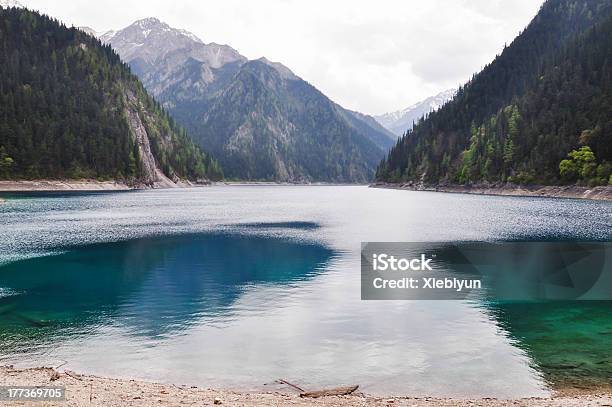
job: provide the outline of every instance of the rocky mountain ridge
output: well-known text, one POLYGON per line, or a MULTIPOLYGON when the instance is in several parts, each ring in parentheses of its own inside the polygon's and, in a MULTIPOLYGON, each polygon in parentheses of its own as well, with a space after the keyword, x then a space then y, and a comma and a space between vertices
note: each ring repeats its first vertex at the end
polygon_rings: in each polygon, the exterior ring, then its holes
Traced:
POLYGON ((206 43, 187 31, 173 28, 155 18, 142 19, 121 30, 101 37, 115 49, 141 79, 147 88, 174 116, 179 123, 187 128, 192 136, 201 146, 215 154, 230 177, 241 179, 303 182, 316 181, 347 182, 366 182, 372 178, 376 166, 394 142, 393 135, 377 123, 372 117, 348 111, 330 100, 313 86, 304 81, 282 64, 263 58, 250 61, 228 45, 206 43), (346 170, 339 168, 344 161, 346 170), (310 163, 304 162, 310 156, 310 163), (323 168, 315 168, 315 163, 323 168))

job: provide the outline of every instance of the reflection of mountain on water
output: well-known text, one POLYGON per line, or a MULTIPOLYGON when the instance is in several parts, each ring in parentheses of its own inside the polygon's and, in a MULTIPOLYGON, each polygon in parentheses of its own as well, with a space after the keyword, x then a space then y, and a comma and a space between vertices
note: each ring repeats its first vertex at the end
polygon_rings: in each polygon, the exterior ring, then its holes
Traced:
POLYGON ((612 370, 612 326, 611 322, 612 308, 612 301, 574 301, 560 302, 513 302, 492 304, 488 305, 493 315, 516 342, 517 346, 525 349, 532 358, 537 368, 543 373, 546 380, 555 388, 599 389, 611 386, 612 370))
POLYGON ((79 248, 60 255, 25 260, 0 267, 0 286, 18 294, 0 297, 0 341, 6 345, 14 341, 16 336, 43 339, 49 335, 58 335, 64 327, 73 332, 76 327, 85 332, 93 326, 110 322, 128 327, 136 334, 157 337, 184 329, 200 318, 221 319, 231 311, 231 307, 246 289, 263 285, 285 284, 311 278, 322 271, 334 252, 320 245, 299 243, 265 237, 232 235, 203 234, 190 236, 140 239, 131 241, 96 245, 79 248))

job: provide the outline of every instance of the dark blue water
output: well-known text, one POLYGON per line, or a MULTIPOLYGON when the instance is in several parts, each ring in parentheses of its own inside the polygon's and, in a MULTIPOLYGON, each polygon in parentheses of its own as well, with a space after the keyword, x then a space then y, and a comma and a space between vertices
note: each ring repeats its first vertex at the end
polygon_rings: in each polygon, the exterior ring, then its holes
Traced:
POLYGON ((23 343, 24 335, 30 334, 37 339, 43 327, 49 336, 60 335, 75 328, 82 328, 99 323, 101 318, 114 318, 123 306, 130 305, 130 315, 120 314, 121 323, 134 334, 157 338, 175 335, 203 318, 213 319, 231 312, 233 305, 243 293, 256 286, 293 284, 309 279, 323 271, 334 252, 322 246, 311 244, 299 244, 266 237, 233 235, 200 234, 161 238, 144 238, 126 242, 99 244, 77 248, 55 256, 41 257, 14 262, 4 266, 0 275, 0 286, 9 288, 15 295, 0 297, 2 335, 19 333, 20 338, 14 345, 16 349, 37 345, 23 343))
POLYGON ((511 397, 545 395, 553 386, 598 386, 611 380, 612 316, 610 302, 530 304, 518 303, 489 304, 476 301, 360 301, 360 241, 434 241, 523 239, 570 239, 599 240, 612 238, 612 205, 604 202, 476 196, 368 189, 364 187, 230 187, 96 194, 42 194, 12 195, 0 208, 0 363, 22 366, 59 365, 76 371, 177 383, 236 388, 263 389, 279 377, 311 387, 359 383, 365 392, 464 397, 477 396, 511 397))

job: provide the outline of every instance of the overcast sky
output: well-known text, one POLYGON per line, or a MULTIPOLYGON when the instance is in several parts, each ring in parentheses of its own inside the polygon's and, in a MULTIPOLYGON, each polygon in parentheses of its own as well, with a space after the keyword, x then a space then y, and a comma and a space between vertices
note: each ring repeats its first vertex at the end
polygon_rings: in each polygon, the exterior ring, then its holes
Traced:
POLYGON ((228 44, 252 60, 264 56, 271 60, 281 62, 344 107, 372 114, 394 111, 464 82, 488 62, 527 25, 542 4, 540 0, 313 0, 77 0, 20 0, 27 6, 44 12, 76 26, 89 26, 98 31, 123 28, 139 18, 156 17, 176 28, 184 28, 194 33, 204 41, 228 44))

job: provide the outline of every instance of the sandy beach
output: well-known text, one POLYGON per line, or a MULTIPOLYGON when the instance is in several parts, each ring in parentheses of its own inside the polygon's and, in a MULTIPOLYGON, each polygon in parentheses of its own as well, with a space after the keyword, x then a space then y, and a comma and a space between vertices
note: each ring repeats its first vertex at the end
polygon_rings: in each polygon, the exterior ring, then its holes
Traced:
POLYGON ((124 407, 139 406, 197 406, 214 405, 241 406, 347 406, 351 407, 364 406, 452 406, 463 405, 487 407, 508 406, 612 406, 612 393, 562 395, 549 398, 534 398, 514 400, 484 399, 465 400, 461 399, 446 399, 422 397, 374 397, 362 394, 357 390, 354 394, 346 396, 332 396, 316 398, 304 398, 287 385, 286 390, 276 390, 264 393, 240 392, 155 383, 133 380, 107 378, 80 374, 68 371, 59 372, 51 368, 15 369, 11 367, 0 367, 0 386, 61 386, 66 388, 66 401, 50 402, 5 402, 1 405, 12 406, 89 406, 124 407))
POLYGON ((437 185, 433 186, 409 183, 375 183, 370 186, 374 188, 384 188, 420 191, 475 194, 482 195, 518 196, 533 197, 546 197, 603 200, 612 200, 612 186, 585 187, 579 186, 527 186, 504 184, 476 184, 471 186, 457 185, 437 185))

